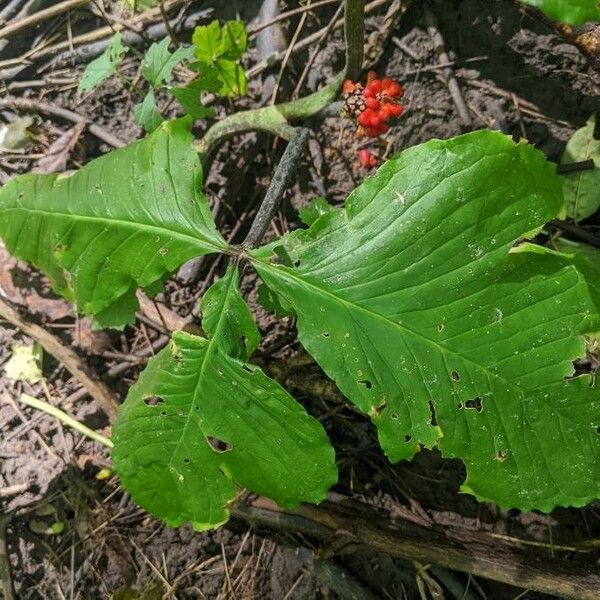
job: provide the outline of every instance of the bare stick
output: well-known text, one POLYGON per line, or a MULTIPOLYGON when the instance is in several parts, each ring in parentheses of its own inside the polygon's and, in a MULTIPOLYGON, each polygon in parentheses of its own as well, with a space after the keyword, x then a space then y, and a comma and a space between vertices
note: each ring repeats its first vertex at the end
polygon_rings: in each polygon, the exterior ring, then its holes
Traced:
POLYGON ((255 217, 251 227, 243 243, 244 248, 252 248, 257 246, 264 236, 284 194, 296 169, 298 161, 308 142, 309 130, 305 128, 297 128, 293 136, 290 140, 276 169, 264 199, 255 217))
POLYGON ((0 39, 5 38, 17 32, 42 22, 53 17, 78 7, 88 4, 88 0, 66 0, 53 6, 35 13, 23 19, 21 19, 0 29, 0 39))
MULTIPOLYGON (((362 69, 364 46, 364 22, 365 0, 346 0, 345 11, 345 34, 346 56, 346 68, 347 76, 352 79, 357 79, 362 69)), ((327 34, 330 29, 326 29, 327 34)))
POLYGON ((64 365, 80 382, 97 403, 99 407, 108 417, 111 422, 116 418, 118 402, 107 386, 102 382, 94 379, 87 373, 84 363, 74 351, 67 347, 56 337, 38 325, 27 321, 15 310, 0 299, 0 316, 10 322, 36 341, 50 354, 55 357, 57 361, 64 365))
POLYGON ((10 564, 6 546, 6 529, 10 519, 10 516, 6 515, 0 515, 0 590, 2 593, 3 600, 16 600, 16 596, 14 590, 12 582, 10 564))
POLYGON ((600 587, 600 575, 594 565, 594 554, 585 548, 580 548, 576 560, 568 560, 568 554, 552 555, 549 549, 532 549, 518 539, 500 541, 488 532, 458 525, 454 527, 427 522, 399 505, 393 516, 357 500, 332 493, 327 501, 318 506, 303 505, 294 511, 281 509, 273 501, 260 497, 250 505, 240 503, 232 507, 231 515, 255 525, 289 533, 296 533, 323 542, 330 552, 347 553, 359 548, 426 564, 432 564, 540 592, 584 600, 597 600, 600 587))
MULTIPOLYGON (((471 129, 472 125, 471 117, 458 83, 451 67, 443 68, 444 79, 463 125, 465 129, 471 129)), ((428 32, 433 41, 438 62, 443 63, 447 63, 451 62, 445 48, 444 40, 440 32, 436 16, 428 7, 425 11, 425 16, 428 32)))
POLYGON ((40 112, 76 123, 86 123, 89 131, 99 139, 116 148, 125 146, 125 143, 114 135, 95 124, 90 124, 86 118, 79 114, 69 110, 39 101, 22 98, 9 98, 0 100, 0 110, 10 109, 36 113, 40 112))

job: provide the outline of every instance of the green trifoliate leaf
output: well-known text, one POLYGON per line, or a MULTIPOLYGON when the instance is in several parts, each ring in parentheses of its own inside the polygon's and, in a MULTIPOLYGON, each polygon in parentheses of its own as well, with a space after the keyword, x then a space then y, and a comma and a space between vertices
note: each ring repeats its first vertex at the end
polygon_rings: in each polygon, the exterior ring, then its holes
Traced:
POLYGON ((79 91, 87 92, 92 90, 105 80, 115 73, 128 49, 122 45, 121 39, 121 33, 117 32, 113 37, 111 42, 102 54, 87 65, 82 75, 79 85, 79 91))
POLYGON ((588 22, 596 22, 600 21, 600 7, 597 0, 522 0, 523 3, 540 9, 548 16, 559 21, 572 25, 579 25, 588 22))
POLYGON ((600 140, 594 140, 595 118, 593 115, 584 127, 576 131, 567 144, 561 162, 565 164, 574 163, 591 159, 594 163, 594 167, 589 170, 578 171, 573 173, 567 173, 563 175, 563 185, 566 213, 568 217, 577 221, 588 217, 595 213, 600 207, 600 140))
POLYGON ((139 504, 173 527, 188 521, 198 530, 214 527, 228 520, 228 505, 235 499, 237 488, 242 487, 270 497, 285 507, 293 507, 304 501, 320 502, 336 479, 334 453, 321 426, 287 392, 255 366, 245 362, 258 342, 258 331, 247 306, 239 294, 239 276, 236 268, 230 268, 224 278, 213 285, 202 301, 203 327, 210 338, 206 339, 179 332, 174 334, 171 345, 152 359, 120 409, 113 431, 113 461, 125 487, 139 504))
POLYGON ((154 87, 159 87, 162 83, 171 81, 173 68, 185 60, 190 60, 194 58, 195 50, 193 46, 185 48, 180 46, 172 54, 169 50, 170 39, 166 37, 161 42, 155 43, 148 49, 142 61, 141 68, 143 77, 154 87))
POLYGON ((481 131, 446 141, 434 140, 408 150, 388 162, 349 196, 344 207, 320 217, 308 230, 298 230, 281 241, 294 266, 270 263, 274 245, 252 252, 255 268, 285 306, 296 314, 300 341, 353 403, 370 416, 378 428, 380 441, 391 461, 413 456, 420 444, 439 447, 446 456, 463 458, 467 467, 466 489, 505 506, 550 510, 556 505, 583 505, 600 493, 600 438, 596 432, 599 390, 580 383, 565 384, 562 379, 573 372, 572 361, 583 353, 582 329, 590 312, 584 281, 575 269, 547 253, 508 253, 517 239, 553 218, 562 209, 561 181, 540 151, 495 132, 481 131), (551 452, 560 447, 560 458, 551 452))
POLYGON ((116 326, 115 313, 123 319, 129 306, 129 319, 136 304, 134 296, 137 287, 154 289, 158 283, 192 257, 227 249, 227 244, 216 230, 206 199, 201 193, 201 166, 188 129, 189 120, 179 120, 165 123, 147 138, 94 160, 71 176, 43 175, 21 175, 0 188, 0 234, 10 252, 19 258, 31 262, 51 278, 56 291, 76 301, 80 311, 102 317, 116 326))
POLYGON ((164 121, 162 115, 156 105, 155 97, 153 91, 148 91, 143 101, 133 107, 134 121, 143 128, 146 132, 150 133, 157 129, 164 121))
POLYGON ((222 83, 219 93, 222 96, 245 95, 247 91, 247 77, 243 67, 238 63, 220 57, 214 64, 219 78, 222 83))

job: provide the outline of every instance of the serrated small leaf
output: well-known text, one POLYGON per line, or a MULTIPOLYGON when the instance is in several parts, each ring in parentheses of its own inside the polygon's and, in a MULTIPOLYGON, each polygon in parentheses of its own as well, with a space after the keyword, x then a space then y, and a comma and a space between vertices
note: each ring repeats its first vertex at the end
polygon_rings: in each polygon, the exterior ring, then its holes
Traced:
POLYGON ((218 93, 224 97, 236 95, 241 96, 246 94, 247 90, 247 77, 244 68, 238 63, 220 57, 215 63, 215 67, 222 85, 218 93))
POLYGON ((0 234, 10 252, 17 257, 32 263, 50 277, 57 292, 76 301, 80 311, 100 318, 115 325, 115 314, 126 321, 133 316, 136 287, 153 288, 189 258, 226 249, 228 244, 216 230, 206 198, 201 193, 201 166, 189 132, 189 118, 165 123, 147 138, 98 158, 70 176, 46 175, 21 175, 0 188, 0 234))
POLYGON ((164 121, 163 117, 156 105, 155 97, 153 91, 149 90, 147 93, 143 101, 133 107, 134 121, 143 128, 146 132, 150 133, 156 130, 164 121))
POLYGON ((91 91, 101 83, 115 73, 128 49, 122 45, 121 39, 121 33, 117 32, 113 37, 111 42, 102 54, 87 65, 82 75, 78 89, 83 92, 91 91))
POLYGON ((170 38, 166 37, 160 42, 154 43, 145 54, 141 64, 141 69, 143 77, 154 87, 159 87, 162 83, 171 81, 174 67, 185 60, 190 60, 194 58, 195 50, 193 46, 187 47, 179 47, 172 54, 169 49, 170 38))
POLYGON ((508 253, 516 241, 554 217, 562 208, 561 180, 539 151, 493 131, 480 131, 446 141, 434 140, 410 149, 385 164, 350 195, 343 209, 335 209, 318 219, 308 230, 299 230, 280 240, 294 266, 270 263, 275 244, 251 253, 253 264, 264 281, 296 315, 300 341, 354 404, 369 415, 378 428, 380 441, 391 461, 411 457, 421 445, 438 446, 445 455, 464 459, 467 467, 467 486, 478 496, 506 506, 550 511, 555 505, 584 505, 600 493, 600 438, 591 427, 590 410, 579 411, 579 403, 599 398, 599 388, 564 387, 563 378, 573 374, 573 361, 584 352, 582 333, 592 307, 581 274, 550 253, 508 253), (562 453, 559 469, 550 450, 560 446, 562 453), (568 435, 555 428, 569 418, 568 435), (569 412, 569 389, 573 389, 574 404, 569 412), (585 452, 576 443, 585 439, 585 452))
POLYGON ((215 20, 204 26, 197 26, 194 31, 192 37, 192 43, 195 48, 195 55, 198 60, 207 63, 213 63, 221 54, 221 46, 222 34, 221 27, 218 20, 215 20))
POLYGON ((597 0, 522 0, 522 2, 539 9, 545 13, 549 17, 570 25, 580 25, 587 22, 596 22, 600 21, 600 7, 597 0))
POLYGON ((227 21, 222 28, 222 36, 219 56, 232 61, 237 61, 241 59, 247 48, 247 38, 246 27, 244 23, 240 21, 227 21))
POLYGON ((332 207, 331 206, 324 197, 320 196, 312 200, 307 207, 300 208, 298 212, 300 218, 303 223, 308 226, 312 225, 319 217, 331 211, 332 207))
POLYGON ((561 162, 563 164, 575 163, 592 159, 594 163, 593 169, 563 174, 563 188, 565 199, 566 215, 576 221, 592 216, 600 207, 600 140, 594 139, 595 119, 593 115, 584 127, 576 131, 567 144, 561 162))
POLYGON ((211 68, 210 70, 202 69, 206 72, 199 76, 186 86, 182 87, 172 87, 168 91, 178 100, 184 111, 195 119, 201 119, 214 117, 215 113, 214 108, 204 106, 201 101, 201 92, 206 91, 217 92, 221 87, 221 83, 215 71, 211 68))
POLYGON ((203 327, 211 335, 206 339, 181 332, 175 333, 170 346, 151 360, 121 407, 113 432, 113 465, 135 501, 171 526, 178 526, 189 520, 197 530, 215 527, 228 520, 228 505, 235 499, 237 485, 268 496, 283 506, 292 507, 303 501, 321 501, 336 478, 334 454, 323 429, 287 392, 255 366, 244 361, 256 342, 256 328, 248 308, 239 294, 239 276, 236 268, 230 268, 224 278, 214 285, 203 302, 203 327))

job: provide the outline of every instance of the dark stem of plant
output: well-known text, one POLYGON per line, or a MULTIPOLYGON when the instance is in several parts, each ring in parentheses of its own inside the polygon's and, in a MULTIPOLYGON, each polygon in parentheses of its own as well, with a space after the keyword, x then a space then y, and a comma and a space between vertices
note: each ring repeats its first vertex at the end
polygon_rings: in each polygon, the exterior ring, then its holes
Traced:
POLYGON ((589 170, 593 170, 595 166, 593 159, 586 160, 572 163, 561 164, 557 165, 556 171, 559 175, 589 170))
POLYGON ((256 215, 242 246, 249 249, 259 245, 267 230, 274 216, 285 191, 289 185, 292 177, 296 170, 299 159, 307 145, 310 129, 298 127, 289 142, 275 171, 262 203, 256 215))
POLYGON ((362 69, 363 60, 364 42, 364 16, 365 0, 346 0, 345 9, 345 35, 346 57, 346 69, 347 77, 356 80, 359 76, 362 69))

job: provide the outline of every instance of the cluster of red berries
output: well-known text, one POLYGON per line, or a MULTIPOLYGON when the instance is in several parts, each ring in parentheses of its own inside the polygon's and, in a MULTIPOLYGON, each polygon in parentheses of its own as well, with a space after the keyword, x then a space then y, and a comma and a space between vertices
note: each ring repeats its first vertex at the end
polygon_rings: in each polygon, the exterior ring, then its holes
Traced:
POLYGON ((375 137, 388 131, 389 127, 388 121, 392 118, 399 117, 404 111, 400 101, 404 94, 404 90, 399 83, 389 78, 379 79, 374 71, 369 71, 366 86, 350 80, 345 81, 343 87, 343 115, 356 119, 358 126, 357 135, 362 136, 375 137))

